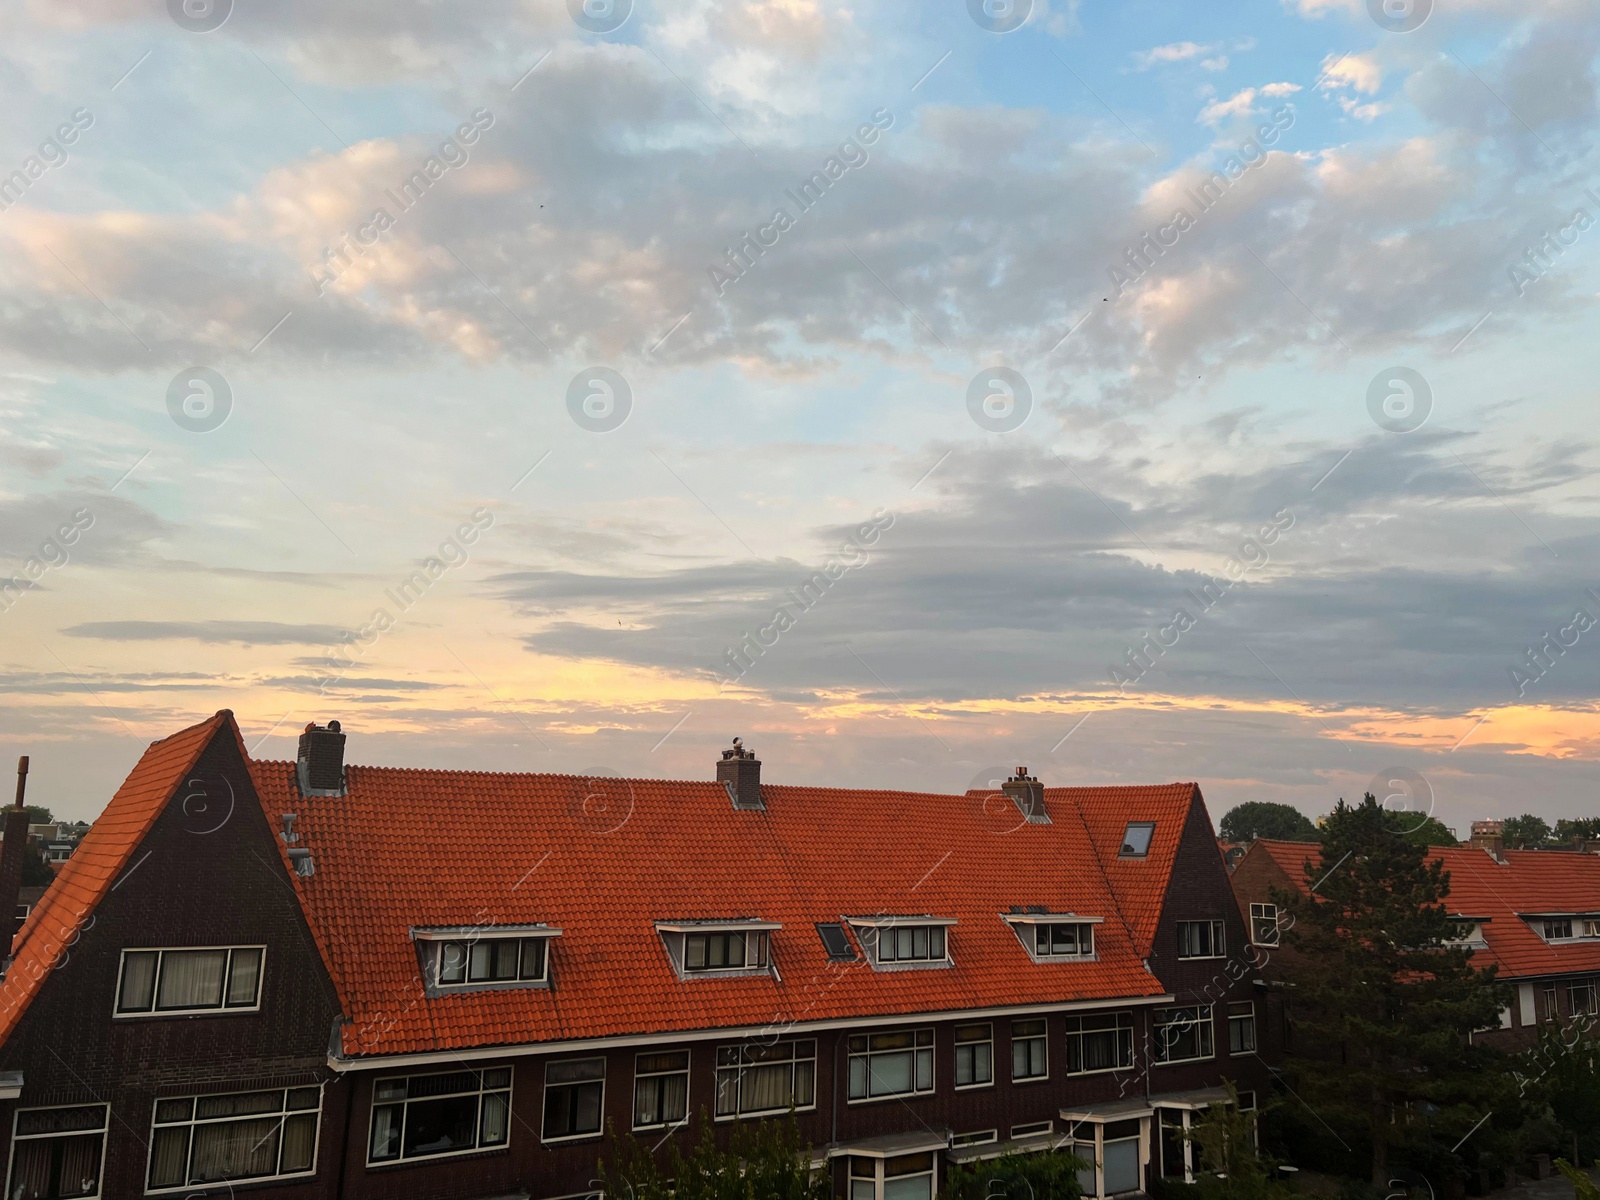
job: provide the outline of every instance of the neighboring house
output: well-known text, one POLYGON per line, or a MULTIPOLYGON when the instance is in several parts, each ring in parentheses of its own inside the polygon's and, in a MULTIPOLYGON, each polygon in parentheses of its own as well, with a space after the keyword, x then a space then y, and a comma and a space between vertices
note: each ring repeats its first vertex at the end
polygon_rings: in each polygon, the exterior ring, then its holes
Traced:
MULTIPOLYGON (((1515 985, 1515 1002, 1502 1013, 1498 1027, 1473 1036, 1511 1050, 1536 1041, 1538 1027, 1553 1020, 1600 1012, 1596 994, 1600 979, 1600 855, 1548 850, 1504 850, 1493 823, 1478 823, 1474 844, 1429 849, 1429 860, 1442 862, 1451 882, 1446 906, 1459 925, 1461 943, 1473 949, 1476 967, 1496 966, 1498 979, 1515 985)), ((1230 875, 1241 915, 1250 926, 1271 977, 1270 958, 1279 954, 1282 918, 1270 892, 1306 892, 1305 863, 1321 870, 1321 848, 1318 844, 1256 839, 1230 875)), ((1271 1020, 1264 1022, 1265 1051, 1270 1057, 1284 1050, 1281 1004, 1274 1004, 1271 1020)))
POLYGON ((1143 1189, 1152 1171, 1183 1175, 1184 1126, 1233 1080, 1251 1098, 1264 1084, 1240 953, 1247 941, 1196 785, 1049 790, 1021 772, 997 794, 942 795, 762 784, 759 760, 735 744, 705 782, 344 766, 339 726, 307 727, 298 763, 250 761, 229 711, 149 748, 22 929, 0 989, 0 1127, 6 1138, 6 1196, 185 1196, 212 1184, 274 1197, 443 1200, 591 1195, 608 1125, 655 1147, 705 1113, 723 1137, 737 1120, 795 1112, 815 1165, 848 1200, 929 1200, 950 1162, 1069 1145, 1090 1162, 1088 1195, 1143 1189))
POLYGON ((13 932, 20 929, 23 923, 32 910, 37 905, 47 889, 40 886, 20 888, 15 910, 16 914, 13 932))

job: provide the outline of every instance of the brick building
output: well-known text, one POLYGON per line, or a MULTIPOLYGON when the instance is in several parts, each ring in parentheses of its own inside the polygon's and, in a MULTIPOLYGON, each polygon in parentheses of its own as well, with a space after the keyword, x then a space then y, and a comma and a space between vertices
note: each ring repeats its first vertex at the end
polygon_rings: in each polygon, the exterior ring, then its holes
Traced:
POLYGON ((1088 1194, 1114 1195, 1187 1170, 1183 1128, 1233 1080, 1247 1105, 1263 1085, 1243 927, 1198 786, 1048 789, 1022 771, 999 792, 956 795, 782 786, 761 781, 761 763, 736 743, 704 782, 347 767, 338 723, 307 729, 297 763, 252 761, 228 712, 151 745, 17 936, 0 990, 0 1127, 6 1135, 6 1196, 23 1199, 214 1194, 439 1200, 590 1195, 608 1124, 653 1144, 697 1135, 701 1113, 724 1135, 739 1120, 795 1111, 817 1168, 850 1200, 927 1200, 952 1162, 1069 1145, 1089 1161, 1088 1194))
MULTIPOLYGON (((1515 985, 1515 1002, 1501 1014, 1499 1027, 1472 1035, 1511 1050, 1535 1042, 1539 1026, 1554 1020, 1599 1013, 1596 988, 1600 983, 1600 854, 1553 850, 1505 850, 1492 821, 1477 824, 1473 844, 1430 849, 1429 860, 1442 862, 1451 882, 1446 904, 1459 927, 1461 943, 1474 950, 1474 966, 1495 966, 1499 980, 1515 985)), ((1279 911, 1270 893, 1306 893, 1306 863, 1315 873, 1321 869, 1320 845, 1257 838, 1239 860, 1230 877, 1241 914, 1270 978, 1272 957, 1289 952, 1280 946, 1279 911)), ((1269 1057, 1283 1050, 1282 1005, 1275 999, 1263 1013, 1261 1035, 1269 1057)))

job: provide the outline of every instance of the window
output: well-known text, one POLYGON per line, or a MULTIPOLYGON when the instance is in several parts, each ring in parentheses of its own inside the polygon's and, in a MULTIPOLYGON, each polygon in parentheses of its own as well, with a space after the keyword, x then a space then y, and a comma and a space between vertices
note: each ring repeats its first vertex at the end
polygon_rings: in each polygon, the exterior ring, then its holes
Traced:
POLYGON ((261 1180, 314 1174, 321 1091, 317 1086, 254 1092, 155 1100, 146 1192, 178 1191, 225 1181, 261 1180))
POLYGON ((689 1051, 639 1054, 636 1058, 633 1128, 637 1130, 676 1124, 686 1121, 689 1071, 689 1051))
POLYGON ((934 1087, 934 1065, 933 1030, 922 1030, 856 1035, 849 1036, 849 1098, 853 1101, 932 1092, 934 1087))
POLYGON ((1130 822, 1126 828, 1119 856, 1127 858, 1142 858, 1148 855, 1155 827, 1154 822, 1130 822))
POLYGON ((1066 1018, 1067 1038, 1067 1074, 1080 1074, 1128 1068, 1133 1064, 1133 1024, 1131 1012, 1076 1016, 1071 1014, 1066 1018))
POLYGON ((90 1198, 100 1196, 108 1106, 96 1104, 73 1107, 22 1109, 15 1114, 11 1166, 5 1196, 50 1199, 62 1198, 90 1198))
POLYGON ((547 1142, 597 1134, 601 1131, 605 1073, 605 1061, 602 1057, 549 1063, 546 1068, 543 1126, 543 1140, 547 1142))
POLYGON ((1157 1063, 1170 1063, 1215 1057, 1212 1005, 1196 1005, 1186 1007, 1155 1010, 1153 1021, 1153 1058, 1157 1063))
POLYGON ((1047 1023, 1044 1018, 1013 1021, 1012 1027, 1013 1080, 1046 1078, 1048 1074, 1047 1043, 1047 1023))
POLYGON ((1557 988, 1555 984, 1545 984, 1542 989, 1544 1006, 1544 1019, 1549 1022, 1558 1019, 1557 988))
POLYGON ((1229 1049, 1231 1055, 1242 1055, 1254 1053, 1257 1048, 1255 1018, 1253 1001, 1230 1002, 1228 1009, 1229 1049))
POLYGON ((857 960, 857 956, 841 924, 835 923, 817 923, 816 928, 831 962, 852 962, 857 960))
POLYGON ((206 1011, 240 1011, 258 1009, 264 947, 224 947, 195 949, 123 950, 116 1012, 118 1016, 206 1011))
POLYGON ((991 1144, 998 1141, 998 1129, 986 1130, 952 1135, 951 1144, 953 1148, 967 1146, 991 1144))
POLYGON ((768 1046, 754 1041, 718 1047, 716 1117, 723 1119, 809 1109, 815 1106, 815 1070, 816 1044, 814 1040, 779 1041, 768 1046))
POLYGON ((850 1160, 849 1200, 933 1200, 934 1154, 925 1152, 880 1159, 854 1155, 850 1160))
POLYGON ((1092 957, 1094 953, 1093 924, 1051 923, 1034 925, 1035 953, 1040 957, 1092 957))
POLYGON ((480 938, 476 940, 448 941, 439 942, 437 981, 443 987, 491 983, 524 982, 548 982, 548 938, 480 938))
POLYGON ((1053 1122, 1049 1120, 1013 1125, 1011 1129, 1011 1140, 1017 1140, 1049 1134, 1053 1131, 1053 1122))
POLYGON ((1543 923, 1544 937, 1547 941, 1573 938, 1572 921, 1568 916, 1559 918, 1546 918, 1543 923))
POLYGON ((726 932, 692 933, 686 935, 684 946, 684 970, 690 972, 755 968, 766 968, 768 959, 768 934, 763 931, 751 932, 726 932))
POLYGON ((1585 919, 1582 923, 1582 936, 1585 938, 1600 938, 1600 920, 1592 919, 1585 919))
POLYGON ((958 1088, 990 1085, 993 1081, 993 1059, 992 1026, 988 1024, 956 1026, 954 1031, 955 1049, 955 1083, 958 1088))
POLYGON ((1594 1014, 1597 1010, 1595 982, 1592 978, 1568 983, 1568 1015, 1594 1014))
POLYGON ((941 925, 895 925, 876 929, 877 960, 881 963, 934 962, 946 960, 945 928, 941 925))
POLYGON ((1183 959, 1223 957, 1224 953, 1224 923, 1220 920, 1177 921, 1178 947, 1178 958, 1183 959))
POLYGON ((1270 903, 1251 903, 1249 907, 1252 940, 1255 945, 1276 946, 1280 944, 1280 932, 1278 922, 1278 906, 1270 903))
POLYGON ((437 1157, 508 1145, 511 1068, 381 1078, 375 1082, 369 1146, 369 1164, 437 1157))

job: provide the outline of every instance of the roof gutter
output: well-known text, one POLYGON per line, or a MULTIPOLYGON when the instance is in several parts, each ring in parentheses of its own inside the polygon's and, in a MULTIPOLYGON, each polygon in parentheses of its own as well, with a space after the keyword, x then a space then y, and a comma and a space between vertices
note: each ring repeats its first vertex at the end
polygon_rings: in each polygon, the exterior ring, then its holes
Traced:
POLYGON ((666 1032, 509 1045, 467 1046, 452 1050, 351 1058, 330 1053, 326 1065, 338 1074, 403 1065, 407 1067, 462 1062, 464 1055, 476 1058, 507 1058, 600 1050, 628 1046, 643 1046, 724 1039, 768 1038, 851 1028, 877 1027, 923 1021, 990 1018, 1017 1015, 1082 1011, 1117 1006, 1149 1006, 1174 1002, 1172 993, 1130 997, 1117 997, 1053 1004, 1033 1004, 977 1009, 964 1009, 867 1016, 806 1022, 771 1023, 759 1026, 736 1026, 666 1032))

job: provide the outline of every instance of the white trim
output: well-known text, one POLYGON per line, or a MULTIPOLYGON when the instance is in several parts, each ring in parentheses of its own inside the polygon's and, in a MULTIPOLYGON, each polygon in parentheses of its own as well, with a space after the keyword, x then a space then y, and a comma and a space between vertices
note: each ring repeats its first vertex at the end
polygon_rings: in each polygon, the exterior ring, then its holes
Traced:
POLYGON ((202 946, 130 946, 120 949, 119 966, 113 998, 113 1020, 185 1017, 200 1015, 225 1016, 260 1013, 267 966, 268 947, 264 943, 202 946), (221 987, 222 1003, 216 1006, 176 1008, 157 1008, 164 958, 167 953, 195 951, 220 951, 228 952, 221 987), (158 953, 157 970, 151 984, 151 1011, 121 1011, 120 1007, 127 956, 132 953, 158 953), (257 972, 255 1003, 250 1006, 228 1005, 226 1001, 232 973, 232 952, 239 950, 259 950, 261 954, 257 972))
POLYGON ((11 1140, 10 1158, 7 1165, 7 1179, 6 1196, 12 1193, 11 1178, 14 1171, 18 1141, 48 1140, 55 1138, 91 1136, 97 1131, 89 1130, 66 1132, 57 1134, 20 1135, 16 1132, 20 1117, 25 1112, 48 1111, 71 1108, 100 1108, 104 1115, 104 1121, 99 1131, 102 1147, 99 1169, 96 1179, 97 1188, 93 1196, 85 1196, 80 1200, 99 1200, 104 1194, 106 1152, 109 1139, 109 1103, 92 1103, 86 1104, 68 1104, 19 1108, 13 1113, 13 1132, 11 1140))
MULTIPOLYGON (((858 1035, 868 1037, 867 1049, 858 1052, 851 1049, 847 1039, 845 1047, 845 1093, 847 1106, 896 1101, 934 1096, 937 1092, 937 1031, 929 1026, 904 1028, 904 1032, 912 1036, 912 1046, 905 1049, 874 1051, 871 1044, 872 1034, 858 1035), (902 1092, 870 1095, 873 1057, 886 1056, 909 1054, 912 1088, 902 1092), (865 1083, 870 1094, 859 1097, 850 1096, 853 1059, 865 1059, 865 1083), (929 1086, 925 1089, 917 1087, 918 1056, 925 1052, 930 1056, 929 1086), (926 1046, 919 1042, 917 1037, 925 1031, 930 1035, 926 1046)), ((992 1032, 991 1028, 991 1070, 992 1074, 992 1032)))
POLYGON ((609 1073, 609 1059, 602 1055, 586 1055, 551 1061, 544 1063, 544 1079, 540 1082, 541 1092, 539 1139, 541 1145, 557 1145, 602 1138, 606 1135, 606 1118, 605 1103, 609 1073), (554 1085, 561 1088, 580 1087, 590 1083, 599 1082, 601 1086, 599 1109, 600 1124, 597 1130, 549 1137, 544 1134, 550 1095, 549 1071, 552 1066, 589 1061, 600 1061, 602 1068, 598 1081, 592 1079, 554 1085))
POLYGON ((419 1101, 473 1095, 478 1098, 479 1111, 475 1117, 476 1144, 472 1147, 406 1157, 403 1152, 405 1108, 412 1102, 409 1096, 401 1101, 379 1101, 376 1096, 377 1086, 388 1079, 455 1073, 432 1071, 409 1071, 372 1080, 368 1100, 368 1123, 364 1139, 363 1161, 367 1170, 379 1170, 425 1162, 506 1151, 510 1149, 512 1126, 516 1120, 514 1107, 516 1068, 508 1063, 505 1067, 510 1076, 505 1088, 485 1086, 482 1076, 489 1070, 501 1069, 496 1066, 474 1066, 463 1064, 459 1057, 455 1061, 459 1068, 478 1075, 478 1087, 474 1090, 419 1097, 419 1101), (397 1103, 402 1107, 401 1153, 395 1157, 378 1160, 372 1159, 372 1131, 377 1108, 397 1103), (506 1092, 507 1099, 506 1136, 503 1142, 486 1146, 481 1143, 482 1101, 485 1094, 506 1092))
POLYGON ((552 938, 561 936, 564 931, 560 928, 541 924, 508 926, 410 927, 410 935, 414 941, 519 940, 525 938, 552 938))
POLYGON ((959 921, 955 918, 943 918, 926 915, 898 915, 892 916, 857 917, 845 917, 841 919, 853 926, 876 928, 894 927, 900 925, 928 925, 955 926, 959 921))
POLYGON ((746 919, 712 920, 704 921, 655 921, 654 926, 658 932, 691 933, 756 931, 777 931, 783 928, 781 923, 750 918, 746 919))
POLYGON ((192 1196, 198 1187, 202 1193, 216 1184, 230 1187, 288 1180, 307 1180, 317 1176, 322 1128, 324 1085, 318 1083, 281 1087, 261 1088, 230 1092, 202 1093, 155 1097, 152 1102, 150 1127, 151 1136, 141 1180, 144 1195, 160 1196, 181 1193, 192 1196), (283 1127, 289 1118, 313 1112, 316 1118, 312 1144, 312 1159, 309 1169, 266 1176, 246 1176, 200 1184, 192 1182, 153 1188, 149 1186, 150 1155, 154 1153, 155 1134, 158 1129, 183 1128, 189 1130, 188 1149, 184 1164, 186 1177, 192 1172, 195 1131, 204 1126, 253 1121, 278 1117, 278 1158, 281 1166, 283 1127), (282 1107, 275 1113, 241 1114, 217 1118, 200 1118, 195 1115, 199 1101, 226 1096, 250 1095, 280 1091, 283 1095, 282 1107), (190 1117, 182 1121, 156 1122, 156 1111, 164 1101, 190 1101, 190 1117), (288 1109, 288 1093, 313 1087, 318 1091, 316 1109, 288 1109))
POLYGON ((1113 997, 1060 1003, 1030 1004, 963 1010, 935 1010, 917 1013, 865 1015, 780 1025, 744 1026, 684 1030, 543 1042, 463 1047, 452 1050, 375 1057, 346 1058, 330 1054, 326 1062, 330 1069, 340 1073, 450 1063, 460 1064, 465 1056, 488 1059, 595 1052, 624 1047, 770 1036, 802 1036, 819 1032, 959 1020, 1093 1011, 1108 1008, 1149 1007, 1174 1004, 1175 995, 1168 993, 1135 997, 1113 997))
POLYGON ((1026 913, 1022 914, 1002 913, 999 918, 1008 924, 1102 924, 1106 919, 1098 916, 1084 916, 1073 913, 1026 913))
MULTIPOLYGON (((681 1121, 663 1121, 647 1125, 637 1125, 638 1099, 638 1088, 641 1077, 638 1059, 651 1051, 636 1052, 633 1074, 633 1091, 630 1112, 630 1123, 632 1132, 683 1128, 690 1123, 691 1115, 689 1097, 692 1093, 692 1052, 684 1049, 685 1065, 682 1072, 653 1071, 645 1073, 642 1077, 654 1080, 681 1073, 685 1079, 685 1114, 681 1121)), ((713 1082, 715 1083, 715 1062, 713 1062, 713 1082)))

